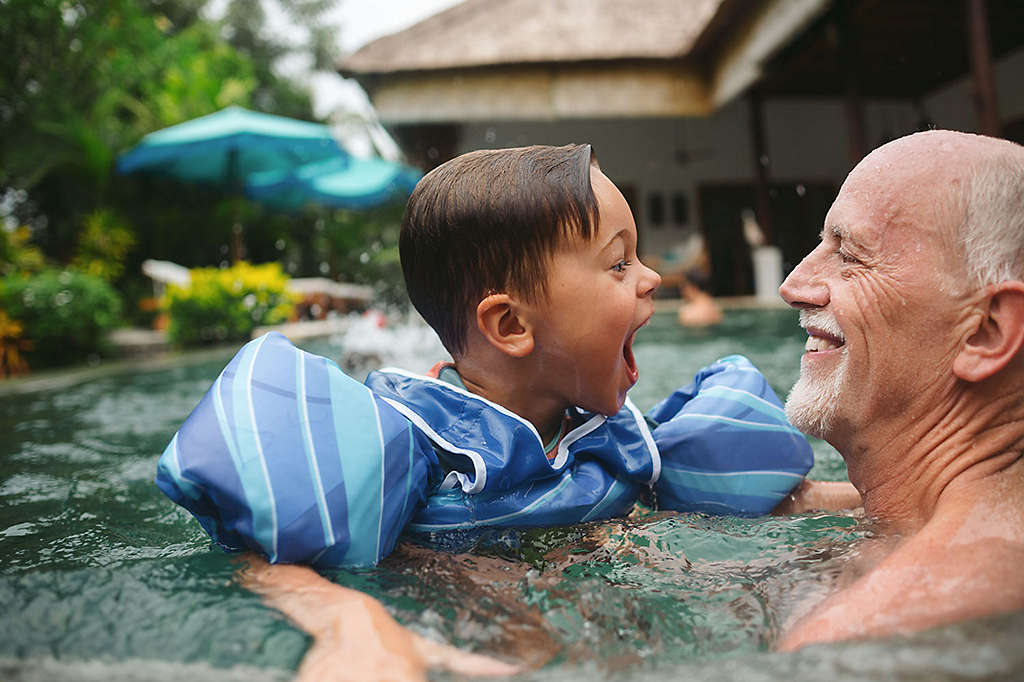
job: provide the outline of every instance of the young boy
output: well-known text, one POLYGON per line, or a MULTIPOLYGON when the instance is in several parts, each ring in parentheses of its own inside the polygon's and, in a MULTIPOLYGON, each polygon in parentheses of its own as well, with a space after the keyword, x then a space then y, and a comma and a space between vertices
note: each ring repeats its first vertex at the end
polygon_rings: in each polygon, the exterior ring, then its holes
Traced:
POLYGON ((334 362, 295 349, 281 334, 268 334, 243 346, 178 432, 159 461, 156 483, 171 499, 189 509, 216 542, 229 551, 252 550, 276 562, 329 566, 373 564, 390 552, 403 532, 438 541, 447 532, 493 527, 531 527, 567 524, 624 515, 640 497, 652 495, 658 508, 744 514, 768 513, 801 482, 813 459, 805 438, 786 422, 780 403, 760 373, 743 358, 734 355, 700 371, 691 385, 674 393, 644 417, 625 395, 639 376, 632 349, 634 337, 653 312, 651 297, 661 278, 636 258, 637 232, 627 203, 597 165, 588 144, 471 152, 438 167, 421 181, 408 202, 400 239, 401 259, 410 299, 455 359, 431 379, 392 369, 370 373, 364 386, 344 375, 334 362))

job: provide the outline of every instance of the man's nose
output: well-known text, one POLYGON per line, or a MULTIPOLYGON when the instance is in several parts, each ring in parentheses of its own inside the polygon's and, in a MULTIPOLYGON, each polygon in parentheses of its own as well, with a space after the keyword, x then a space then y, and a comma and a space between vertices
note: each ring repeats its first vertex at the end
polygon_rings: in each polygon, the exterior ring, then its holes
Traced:
POLYGON ((796 308, 823 307, 829 302, 829 291, 821 272, 821 246, 806 256, 786 278, 779 289, 780 295, 787 304, 796 308))

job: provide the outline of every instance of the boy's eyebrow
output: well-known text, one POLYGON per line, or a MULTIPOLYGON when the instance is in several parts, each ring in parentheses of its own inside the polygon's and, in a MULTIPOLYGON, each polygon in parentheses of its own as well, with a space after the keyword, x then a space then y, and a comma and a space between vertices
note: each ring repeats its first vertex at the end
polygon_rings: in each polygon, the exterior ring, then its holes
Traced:
POLYGON ((608 238, 601 248, 603 250, 613 243, 617 238, 626 241, 626 236, 628 233, 628 228, 622 228, 608 238))

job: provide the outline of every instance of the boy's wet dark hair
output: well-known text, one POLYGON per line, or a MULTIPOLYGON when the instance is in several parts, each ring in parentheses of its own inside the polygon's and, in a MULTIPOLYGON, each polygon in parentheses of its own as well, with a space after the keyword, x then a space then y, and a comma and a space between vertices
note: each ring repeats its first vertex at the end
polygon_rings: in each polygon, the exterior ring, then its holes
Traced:
POLYGON ((546 296, 547 264, 559 246, 572 238, 591 239, 599 213, 590 178, 590 168, 598 165, 589 144, 557 147, 539 146, 470 152, 443 164, 426 175, 415 188, 404 213, 399 244, 402 267, 409 296, 416 309, 440 337, 447 350, 455 357, 465 351, 468 317, 473 306, 490 293, 508 293, 535 302, 546 296))

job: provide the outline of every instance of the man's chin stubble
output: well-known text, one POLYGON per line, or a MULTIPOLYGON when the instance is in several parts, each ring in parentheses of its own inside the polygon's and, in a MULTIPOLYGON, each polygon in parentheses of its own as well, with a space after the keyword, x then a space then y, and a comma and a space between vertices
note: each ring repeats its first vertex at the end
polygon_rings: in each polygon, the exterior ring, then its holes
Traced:
POLYGON ((806 371, 802 371, 798 380, 788 395, 785 405, 786 416, 793 426, 808 435, 824 439, 832 430, 835 421, 842 378, 842 371, 831 372, 828 376, 811 379, 806 371))

